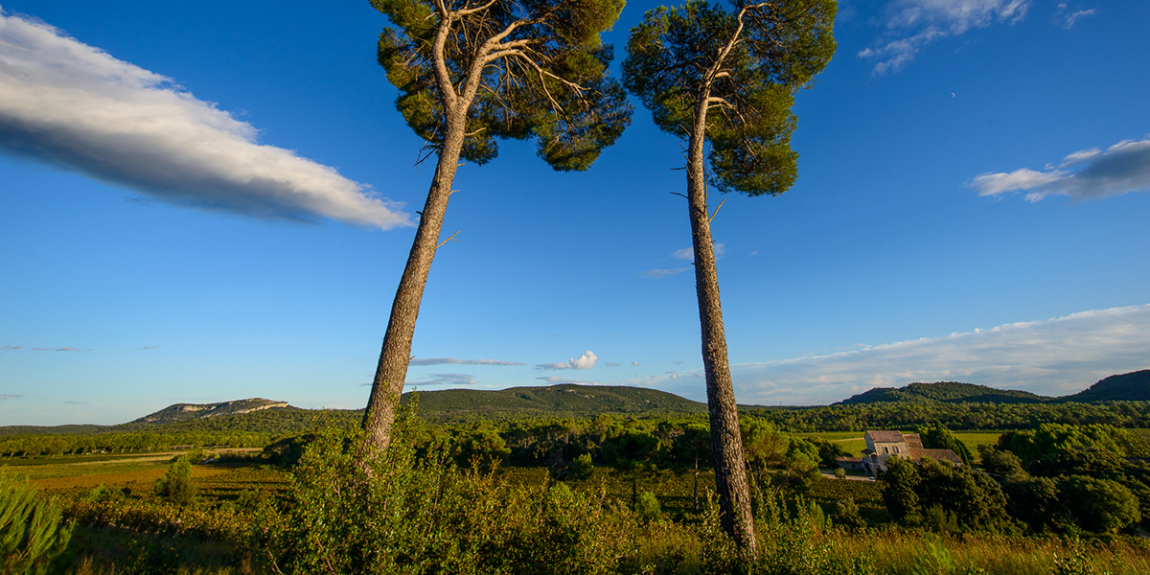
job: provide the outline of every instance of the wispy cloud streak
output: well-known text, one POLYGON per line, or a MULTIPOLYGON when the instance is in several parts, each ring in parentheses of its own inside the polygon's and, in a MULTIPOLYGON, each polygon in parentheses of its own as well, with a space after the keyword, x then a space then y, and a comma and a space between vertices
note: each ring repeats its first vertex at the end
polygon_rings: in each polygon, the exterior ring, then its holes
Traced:
POLYGON ((860 348, 860 350, 768 362, 732 365, 732 374, 741 403, 827 404, 874 387, 898 386, 917 381, 956 380, 1002 388, 1020 389, 1046 395, 1065 395, 1079 391, 1103 377, 1150 367, 1146 350, 1150 348, 1150 305, 1086 311, 1048 320, 1007 324, 989 329, 860 348))
POLYGON ((406 382, 406 385, 413 386, 456 385, 474 385, 479 383, 472 374, 444 373, 441 374, 429 374, 426 380, 411 382, 406 382))
POLYGON ((526 364, 522 362, 497 360, 483 359, 434 358, 418 358, 410 360, 409 365, 414 366, 424 366, 453 364, 458 365, 479 365, 502 366, 521 366, 526 364))
POLYGON ((1024 18, 1031 0, 893 0, 887 3, 884 39, 876 46, 860 51, 858 57, 878 59, 873 72, 880 74, 897 70, 912 61, 923 46, 941 38, 960 35, 974 28, 984 28, 996 23, 1008 22, 1012 24, 1024 18))

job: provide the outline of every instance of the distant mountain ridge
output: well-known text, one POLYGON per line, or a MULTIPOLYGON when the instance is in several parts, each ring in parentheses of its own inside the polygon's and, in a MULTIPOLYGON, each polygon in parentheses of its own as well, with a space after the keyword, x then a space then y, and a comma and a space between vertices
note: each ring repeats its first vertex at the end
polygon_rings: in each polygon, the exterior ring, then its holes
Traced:
POLYGON ((1042 396, 1026 391, 998 389, 982 385, 956 382, 914 383, 898 388, 877 387, 832 405, 853 405, 879 403, 1054 403, 1109 401, 1150 401, 1150 369, 1141 371, 1107 377, 1081 392, 1069 396, 1057 397, 1042 396))
MULTIPOLYGON (((584 414, 591 413, 703 413, 707 411, 706 404, 692 401, 670 393, 651 389, 621 386, 591 386, 571 384, 561 384, 545 387, 517 387, 494 391, 458 389, 418 392, 418 412, 421 417, 432 418, 478 414, 492 415, 506 413, 548 415, 558 413, 584 414)), ((407 403, 411 397, 411 392, 403 394, 403 402, 407 403)))
MULTIPOLYGON (((486 418, 582 417, 601 413, 638 415, 707 413, 707 405, 666 392, 636 387, 563 384, 543 387, 520 387, 494 391, 461 389, 419 392, 418 414, 421 419, 443 423, 486 418)), ((319 409, 302 409, 281 401, 254 398, 242 400, 204 404, 178 403, 127 423, 115 425, 0 426, 0 436, 12 435, 126 433, 145 431, 159 433, 231 432, 290 433, 322 426, 353 427, 362 420, 363 410, 319 409)), ((861 405, 877 403, 1057 403, 1111 401, 1150 401, 1150 373, 1149 369, 1105 378, 1080 393, 1058 398, 1046 397, 1023 391, 995 389, 987 386, 955 382, 913 383, 901 388, 875 388, 832 405, 861 405)), ((777 409, 772 406, 740 405, 740 409, 777 409)), ((409 402, 412 396, 411 392, 403 394, 402 402, 409 402)))
POLYGON ((954 382, 919 383, 915 382, 900 388, 875 388, 836 403, 835 405, 847 405, 896 402, 909 403, 953 403, 966 402, 989 403, 1044 403, 1054 399, 1028 392, 1012 390, 1002 390, 982 385, 954 382))
POLYGON ((1103 379, 1079 393, 1059 398, 1059 401, 1069 402, 1109 401, 1114 400, 1137 401, 1150 401, 1150 369, 1124 374, 1111 376, 1103 379))
MULTIPOLYGON (((418 392, 418 417, 429 421, 446 422, 480 418, 580 417, 602 413, 636 415, 706 413, 707 406, 667 392, 637 387, 562 384, 542 387, 518 387, 495 391, 460 389, 418 392)), ((259 398, 204 404, 178 403, 129 422, 116 425, 71 425, 50 427, 32 426, 0 426, 0 435, 68 433, 77 434, 148 432, 176 433, 233 431, 238 432, 292 432, 322 426, 347 427, 359 425, 364 410, 318 409, 302 409, 285 402, 259 398)), ((403 393, 401 401, 408 405, 415 392, 403 393)))
POLYGON ((191 420, 232 415, 239 415, 272 408, 290 407, 287 402, 276 401, 260 398, 248 399, 206 404, 192 404, 184 403, 174 404, 166 408, 130 422, 137 424, 154 424, 177 423, 191 420))

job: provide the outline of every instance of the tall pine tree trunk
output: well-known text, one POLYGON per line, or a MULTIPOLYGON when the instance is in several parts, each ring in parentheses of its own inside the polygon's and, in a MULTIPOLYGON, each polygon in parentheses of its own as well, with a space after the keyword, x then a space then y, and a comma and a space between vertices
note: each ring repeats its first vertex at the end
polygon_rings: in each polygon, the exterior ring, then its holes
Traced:
POLYGON ((410 359, 412 341, 421 302, 431 266, 439 244, 442 225, 461 151, 466 127, 466 106, 461 106, 463 111, 455 110, 448 114, 445 138, 440 150, 435 174, 423 209, 410 253, 394 299, 370 396, 362 423, 367 435, 367 447, 370 452, 381 453, 387 450, 391 439, 391 430, 402 392, 410 359))
POLYGON ((730 375, 713 243, 710 226, 704 165, 705 130, 709 91, 705 89, 697 104, 688 149, 688 196, 693 245, 697 295, 702 335, 702 346, 714 462, 722 525, 746 554, 753 557, 757 550, 750 494, 740 433, 737 408, 730 375))

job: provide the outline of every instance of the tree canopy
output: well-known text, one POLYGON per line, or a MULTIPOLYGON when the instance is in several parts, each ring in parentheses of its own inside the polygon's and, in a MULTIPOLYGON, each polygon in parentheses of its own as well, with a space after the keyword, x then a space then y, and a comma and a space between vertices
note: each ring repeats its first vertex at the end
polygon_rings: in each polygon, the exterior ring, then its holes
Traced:
POLYGON ((624 83, 652 113, 655 123, 664 131, 686 139, 691 134, 697 101, 703 96, 714 113, 706 115, 706 138, 710 144, 711 183, 722 191, 739 191, 752 196, 783 193, 797 178, 797 154, 789 146, 797 122, 791 110, 796 89, 806 86, 825 67, 836 47, 831 30, 837 7, 835 0, 778 0, 763 2, 732 1, 732 10, 700 0, 677 8, 660 7, 648 13, 641 24, 632 31, 622 72, 624 83))
POLYGON ((586 170, 604 147, 613 143, 629 123, 630 113, 622 86, 605 74, 614 50, 600 41, 600 35, 616 21, 625 3, 621 0, 506 0, 447 2, 436 0, 372 0, 372 5, 389 17, 393 25, 381 32, 377 56, 391 83, 401 91, 395 104, 413 131, 435 147, 444 141, 449 107, 465 103, 466 133, 460 156, 479 165, 497 157, 497 138, 536 139, 540 156, 558 170, 586 170))

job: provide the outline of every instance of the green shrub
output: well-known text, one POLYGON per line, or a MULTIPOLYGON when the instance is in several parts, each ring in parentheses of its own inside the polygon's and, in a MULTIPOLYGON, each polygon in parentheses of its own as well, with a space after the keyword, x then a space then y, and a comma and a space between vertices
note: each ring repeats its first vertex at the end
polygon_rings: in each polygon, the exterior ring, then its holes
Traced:
POLYGON ((638 496, 635 508, 636 513, 643 521, 648 523, 658 521, 662 516, 662 508, 656 496, 652 493, 648 491, 642 491, 638 496))
POLYGON ((836 501, 835 510, 831 516, 834 523, 841 526, 852 529, 867 527, 866 521, 861 517, 859 508, 853 498, 848 498, 836 501))
POLYGON ((280 510, 270 508, 255 521, 266 528, 259 536, 276 568, 291 573, 450 573, 454 574, 527 573, 604 574, 614 572, 622 558, 632 552, 640 525, 632 511, 605 503, 601 497, 574 493, 560 484, 548 490, 545 485, 517 486, 500 481, 494 473, 463 473, 452 463, 450 453, 433 453, 428 458, 418 459, 398 436, 385 456, 363 463, 357 455, 363 432, 327 431, 308 445, 295 470, 291 504, 280 510))
POLYGON ((52 498, 47 500, 38 498, 36 490, 28 485, 0 472, 0 573, 15 575, 47 573, 55 561, 65 550, 71 537, 73 526, 72 522, 61 524, 61 509, 52 498))
POLYGON ((183 506, 190 505, 195 502, 196 488, 192 478, 192 469, 191 464, 187 457, 181 456, 170 466, 166 474, 157 481, 155 488, 156 494, 167 501, 183 506))

